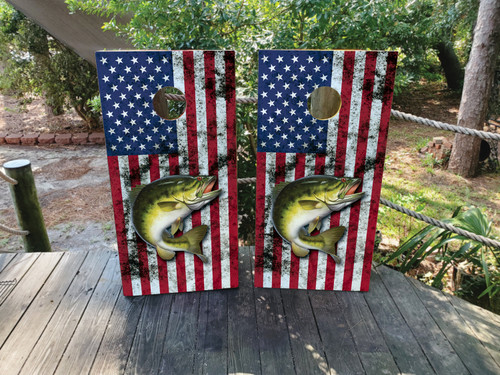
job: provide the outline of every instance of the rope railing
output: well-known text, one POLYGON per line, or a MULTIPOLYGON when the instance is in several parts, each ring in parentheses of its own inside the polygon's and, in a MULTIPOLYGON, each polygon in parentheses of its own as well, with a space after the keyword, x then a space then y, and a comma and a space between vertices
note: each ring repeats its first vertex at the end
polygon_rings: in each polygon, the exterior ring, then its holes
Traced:
POLYGON ((18 183, 17 180, 14 179, 8 176, 1 171, 0 172, 0 178, 1 178, 7 182, 13 185, 16 185, 18 183))

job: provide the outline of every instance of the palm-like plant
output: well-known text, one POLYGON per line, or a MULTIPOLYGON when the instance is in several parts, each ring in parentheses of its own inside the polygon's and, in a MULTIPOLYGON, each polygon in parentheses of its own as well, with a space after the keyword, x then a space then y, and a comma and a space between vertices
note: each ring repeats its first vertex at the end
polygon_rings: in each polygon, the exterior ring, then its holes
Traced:
MULTIPOLYGON (((432 280, 432 286, 442 288, 443 279, 451 266, 466 263, 474 274, 484 277, 486 287, 478 298, 487 294, 491 302, 494 295, 500 291, 500 249, 487 246, 482 243, 461 235, 429 225, 404 242, 396 251, 383 259, 384 263, 393 265, 400 271, 405 273, 419 266, 421 262, 432 254, 437 261, 441 262, 441 267, 432 280)), ((463 211, 459 206, 453 213, 452 218, 441 220, 454 226, 482 236, 491 238, 492 222, 475 206, 463 211)))

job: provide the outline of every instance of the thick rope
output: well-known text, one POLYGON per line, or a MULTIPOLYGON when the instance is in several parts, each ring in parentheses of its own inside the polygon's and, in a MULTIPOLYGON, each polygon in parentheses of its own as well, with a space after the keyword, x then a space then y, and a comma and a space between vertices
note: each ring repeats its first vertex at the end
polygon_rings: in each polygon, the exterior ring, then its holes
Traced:
POLYGON ((446 130, 467 135, 475 136, 483 139, 496 140, 500 141, 500 134, 489 132, 481 131, 469 128, 462 127, 445 123, 424 118, 416 116, 402 112, 392 109, 390 115, 396 118, 421 124, 434 127, 439 129, 446 130))
POLYGON ((0 178, 1 178, 9 183, 13 185, 16 185, 18 183, 17 180, 14 179, 6 175, 1 171, 0 172, 0 178))
MULTIPOLYGON (((462 127, 417 116, 402 112, 392 109, 391 112, 392 117, 425 125, 440 129, 468 135, 475 136, 483 139, 496 140, 500 141, 500 134, 493 133, 462 127)), ((236 103, 245 104, 252 104, 258 102, 258 98, 248 97, 236 97, 236 103)), ((176 101, 185 101, 184 95, 169 94, 165 94, 165 98, 176 101)))
POLYGON ((29 234, 29 231, 23 230, 18 230, 9 228, 1 224, 0 225, 0 230, 1 230, 14 235, 20 235, 24 236, 29 234))
MULTIPOLYGON (((453 226, 444 222, 435 219, 405 208, 387 200, 383 198, 380 198, 380 203, 388 207, 437 227, 444 229, 449 231, 466 237, 482 243, 488 246, 495 247, 500 249, 500 242, 487 237, 481 236, 473 233, 453 226)), ((256 177, 251 177, 249 178, 238 178, 238 183, 246 184, 249 183, 256 183, 256 177)))

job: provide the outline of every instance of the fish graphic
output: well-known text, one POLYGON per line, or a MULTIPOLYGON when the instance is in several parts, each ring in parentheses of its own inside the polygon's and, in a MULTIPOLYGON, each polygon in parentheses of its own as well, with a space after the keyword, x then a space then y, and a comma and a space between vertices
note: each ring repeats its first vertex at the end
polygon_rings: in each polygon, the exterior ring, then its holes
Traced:
POLYGON ((193 212, 200 209, 218 196, 222 190, 212 190, 217 178, 213 176, 197 176, 177 175, 162 178, 146 185, 140 185, 133 188, 129 197, 132 204, 132 221, 136 232, 143 240, 155 247, 160 257, 165 260, 169 260, 174 257, 176 251, 183 251, 195 254, 204 262, 209 261, 202 253, 200 244, 207 232, 209 226, 203 225, 197 226, 181 236, 174 238, 173 234, 183 230, 183 220, 193 212))
POLYGON ((321 220, 332 212, 339 211, 363 197, 364 192, 354 193, 362 181, 358 178, 340 178, 324 175, 314 175, 316 176, 305 177, 289 183, 282 183, 276 186, 273 191, 272 219, 274 227, 280 236, 292 245, 292 251, 296 256, 301 257, 308 255, 310 249, 320 250, 332 256, 336 263, 341 263, 340 259, 336 254, 335 243, 341 238, 346 228, 342 226, 331 228, 315 236, 310 235, 316 228, 321 229, 321 220))

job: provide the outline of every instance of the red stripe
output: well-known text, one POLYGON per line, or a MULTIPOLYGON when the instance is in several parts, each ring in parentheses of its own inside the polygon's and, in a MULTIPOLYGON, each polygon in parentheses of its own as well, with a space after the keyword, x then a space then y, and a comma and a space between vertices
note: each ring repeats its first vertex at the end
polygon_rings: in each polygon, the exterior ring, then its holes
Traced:
POLYGON ((396 67, 397 56, 397 52, 389 52, 387 60, 386 77, 384 90, 379 133, 378 140, 372 189, 371 203, 368 222, 369 224, 366 243, 366 249, 362 273, 360 291, 368 291, 370 278, 371 266, 376 229, 381 188, 387 140, 388 130, 392 101, 396 67))
MULTIPOLYGON (((141 283, 142 295, 147 295, 151 294, 149 268, 147 253, 147 245, 136 233, 136 242, 138 255, 138 259, 139 271, 141 283)), ((130 155, 128 158, 129 162, 130 180, 131 184, 131 188, 141 184, 140 168, 139 163, 138 155, 130 155)))
MULTIPOLYGON (((300 258, 298 257, 292 252, 290 262, 290 289, 298 289, 299 276, 300 262, 300 258)), ((296 155, 295 176, 295 180, 304 177, 305 173, 305 168, 306 154, 300 153, 296 155)))
MULTIPOLYGON (((169 293, 168 276, 168 272, 167 268, 166 261, 160 258, 158 254, 156 254, 157 258, 158 269, 158 273, 159 285, 160 293, 169 293)), ((159 159, 158 155, 149 155, 150 171, 150 180, 151 182, 155 181, 160 178, 160 172, 159 159)))
POLYGON ((110 179, 111 191, 113 205, 119 257, 122 280, 123 292, 125 296, 133 296, 131 278, 131 273, 128 253, 127 234, 127 229, 125 224, 123 202, 120 178, 120 172, 118 158, 117 156, 108 156, 108 163, 110 179))
MULTIPOLYGON (((275 231, 273 231, 273 249, 272 272, 272 288, 281 288, 282 255, 282 239, 280 235, 275 231)), ((286 153, 276 153, 275 181, 275 187, 280 183, 285 181, 286 153)), ((270 221, 272 218, 269 218, 270 221)))
MULTIPOLYGON (((307 289, 316 289, 317 274, 318 262, 318 251, 310 251, 309 258, 308 272, 307 285, 307 289)), ((326 154, 317 154, 315 160, 315 168, 314 175, 323 175, 325 170, 325 164, 326 154)), ((319 234, 319 230, 316 234, 315 235, 319 234)))
MULTIPOLYGON (((209 175, 219 177, 218 169, 217 140, 217 122, 216 101, 215 56, 215 51, 208 51, 204 53, 205 75, 206 116, 207 128, 207 137, 208 167, 209 175)), ((211 223, 210 227, 211 239, 212 257, 211 261, 213 277, 213 289, 222 289, 220 234, 219 198, 218 198, 210 203, 210 217, 211 223)), ((218 189, 218 179, 214 188, 218 189)))
MULTIPOLYGON (((351 100, 353 76, 354 69, 355 55, 355 51, 346 51, 344 54, 344 59, 342 79, 341 98, 341 108, 339 114, 339 120, 335 161, 335 170, 334 175, 337 177, 343 177, 344 173, 348 131, 349 125, 351 100)), ((325 290, 333 290, 334 284, 336 265, 331 256, 327 258, 327 263, 325 285, 325 290)), ((330 223, 330 227, 337 227, 340 223, 340 212, 334 212, 331 216, 330 223)))
MULTIPOLYGON (((189 173, 192 177, 199 175, 198 145, 197 135, 196 100, 194 58, 193 51, 184 51, 183 54, 185 91, 186 101, 187 138, 188 147, 189 173)), ((195 287, 197 291, 204 290, 204 279, 203 262, 197 256, 193 256, 194 260, 195 287)), ((196 211, 191 214, 192 228, 201 225, 201 211, 196 211)))
MULTIPOLYGON (((373 92, 376 64, 377 52, 367 52, 366 55, 364 77, 358 132, 357 149, 355 163, 354 176, 363 179, 366 159, 366 152, 368 140, 371 110, 373 99, 373 92)), ((353 271, 356 249, 360 208, 359 200, 350 206, 350 214, 344 271, 343 286, 342 290, 351 290, 352 286, 353 271)))
POLYGON ((237 183, 237 178, 236 151, 237 147, 236 138, 236 111, 235 98, 236 94, 235 89, 235 55, 234 51, 225 51, 225 58, 226 86, 226 110, 227 132, 228 188, 228 196, 233 198, 228 198, 229 211, 228 209, 229 221, 229 242, 230 247, 229 251, 230 261, 230 275, 231 279, 230 284, 231 288, 238 287, 238 222, 236 219, 238 211, 236 198, 238 194, 237 183))
POLYGON ((257 179, 256 190, 256 224, 255 229, 256 233, 255 246, 255 266, 254 283, 256 287, 263 287, 264 246, 265 226, 266 228, 265 217, 265 205, 266 201, 265 196, 266 172, 266 160, 267 154, 264 152, 257 152, 257 166, 256 175, 257 179))

